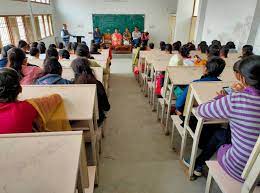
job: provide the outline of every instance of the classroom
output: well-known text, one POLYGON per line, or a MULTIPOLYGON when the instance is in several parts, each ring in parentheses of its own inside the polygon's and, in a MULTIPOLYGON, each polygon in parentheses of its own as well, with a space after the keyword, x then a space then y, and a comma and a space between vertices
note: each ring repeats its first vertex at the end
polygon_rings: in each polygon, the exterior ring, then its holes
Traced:
POLYGON ((260 193, 260 17, 260 0, 79 0, 0 0, 0 193, 205 193, 260 193))

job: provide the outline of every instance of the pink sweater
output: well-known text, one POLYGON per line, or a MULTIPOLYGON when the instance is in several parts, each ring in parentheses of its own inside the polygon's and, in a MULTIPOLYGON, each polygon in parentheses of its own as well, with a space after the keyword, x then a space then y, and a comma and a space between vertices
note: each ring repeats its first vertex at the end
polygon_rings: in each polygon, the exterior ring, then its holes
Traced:
POLYGON ((20 82, 21 85, 32 85, 35 81, 37 79, 42 76, 42 69, 38 67, 32 66, 25 66, 25 64, 22 68, 22 72, 24 76, 20 82))

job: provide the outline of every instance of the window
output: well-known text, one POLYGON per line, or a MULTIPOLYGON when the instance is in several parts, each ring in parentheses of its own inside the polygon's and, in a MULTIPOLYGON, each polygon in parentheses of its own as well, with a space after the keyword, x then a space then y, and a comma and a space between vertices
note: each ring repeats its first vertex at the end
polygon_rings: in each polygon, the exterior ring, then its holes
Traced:
POLYGON ((43 18, 44 18, 44 22, 46 34, 47 37, 50 36, 50 31, 49 26, 48 19, 47 15, 44 15, 43 18))
POLYGON ((43 17, 44 16, 38 16, 39 28, 41 36, 41 38, 45 38, 46 37, 44 24, 43 17))
POLYGON ((19 31, 20 39, 27 41, 27 39, 24 25, 23 18, 21 16, 17 16, 19 17, 16 17, 17 25, 19 31))
POLYGON ((6 20, 6 18, 4 17, 0 17, 0 38, 2 43, 2 47, 3 46, 10 44, 11 42, 10 36, 7 23, 6 20))
POLYGON ((54 35, 53 30, 52 22, 52 18, 50 14, 48 17, 49 27, 51 36, 52 35, 54 35))

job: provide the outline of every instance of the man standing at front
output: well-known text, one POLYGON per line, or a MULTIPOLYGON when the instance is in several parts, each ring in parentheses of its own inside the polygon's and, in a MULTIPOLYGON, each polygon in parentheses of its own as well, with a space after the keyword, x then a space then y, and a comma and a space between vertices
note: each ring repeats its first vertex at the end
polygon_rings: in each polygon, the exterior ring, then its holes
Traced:
POLYGON ((135 29, 132 33, 133 43, 134 47, 138 47, 140 45, 141 33, 138 28, 139 27, 135 27, 135 29))
POLYGON ((67 25, 65 24, 63 24, 63 29, 61 31, 61 37, 66 46, 69 44, 70 40, 70 36, 74 36, 72 35, 71 35, 67 29, 67 25))

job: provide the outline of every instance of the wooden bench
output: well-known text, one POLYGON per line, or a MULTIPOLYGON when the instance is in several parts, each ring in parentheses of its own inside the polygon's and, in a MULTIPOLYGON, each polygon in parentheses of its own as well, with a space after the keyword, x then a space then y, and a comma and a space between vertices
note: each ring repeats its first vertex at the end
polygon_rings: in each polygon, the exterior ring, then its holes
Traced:
POLYGON ((28 193, 32 192, 43 193, 51 192, 74 193, 77 188, 79 193, 93 193, 94 189, 94 183, 96 168, 95 166, 87 166, 86 152, 82 135, 82 131, 76 132, 64 132, 42 133, 10 134, 0 136, 0 164, 1 166, 0 181, 1 192, 24 193, 28 193))
MULTIPOLYGON (((93 162, 96 167, 97 165, 97 174, 98 174, 99 148, 101 148, 102 140, 100 128, 99 129, 97 125, 98 113, 98 106, 96 89, 96 85, 52 85, 48 86, 36 85, 31 86, 23 86, 23 90, 19 97, 20 100, 24 100, 32 98, 37 98, 54 94, 59 94, 63 98, 64 102, 65 109, 67 113, 67 119, 74 121, 80 121, 81 124, 75 125, 72 130, 83 130, 86 137, 85 141, 87 142, 87 139, 91 143, 93 162)), ((98 181, 98 178, 95 179, 98 181)))

